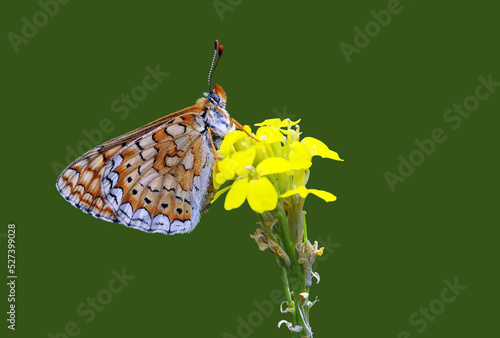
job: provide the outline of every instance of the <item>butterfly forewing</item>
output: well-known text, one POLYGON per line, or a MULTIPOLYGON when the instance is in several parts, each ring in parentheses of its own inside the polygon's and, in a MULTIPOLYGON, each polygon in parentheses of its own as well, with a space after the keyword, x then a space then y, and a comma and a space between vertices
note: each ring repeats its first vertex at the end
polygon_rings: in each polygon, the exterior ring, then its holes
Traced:
POLYGON ((96 217, 112 222, 118 222, 111 208, 105 202, 102 196, 100 183, 102 174, 104 170, 104 166, 107 162, 109 158, 113 157, 121 148, 121 146, 112 146, 105 149, 100 149, 96 148, 90 151, 78 159, 65 169, 57 181, 57 187, 59 191, 70 203, 84 211, 91 214, 96 217))

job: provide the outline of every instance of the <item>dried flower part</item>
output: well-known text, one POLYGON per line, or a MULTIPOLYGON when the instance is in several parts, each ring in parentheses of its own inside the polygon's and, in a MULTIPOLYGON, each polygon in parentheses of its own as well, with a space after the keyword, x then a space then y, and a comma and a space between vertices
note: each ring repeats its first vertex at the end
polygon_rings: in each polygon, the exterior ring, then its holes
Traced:
POLYGON ((290 265, 290 260, 288 256, 278 243, 277 243, 272 239, 270 237, 263 229, 260 228, 255 231, 255 234, 249 236, 254 239, 258 245, 260 251, 264 251, 268 249, 283 260, 286 265, 290 265))
POLYGON ((290 302, 284 301, 280 304, 280 311, 282 314, 285 313, 289 312, 293 314, 295 311, 294 302, 290 302), (284 303, 288 303, 287 304, 288 307, 284 310, 283 311, 283 307, 282 307, 284 303))
POLYGON ((318 249, 318 243, 316 240, 313 245, 308 239, 305 243, 298 243, 296 248, 299 254, 299 258, 298 263, 303 264, 305 279, 305 283, 308 288, 312 285, 312 275, 317 279, 317 283, 319 283, 320 278, 318 273, 312 271, 312 267, 315 260, 316 256, 321 256, 323 252, 324 248, 323 247, 318 249))
POLYGON ((278 328, 280 328, 282 324, 285 324, 290 331, 293 332, 300 332, 302 329, 302 327, 298 325, 294 326, 293 325, 293 324, 285 320, 281 320, 278 324, 278 328))

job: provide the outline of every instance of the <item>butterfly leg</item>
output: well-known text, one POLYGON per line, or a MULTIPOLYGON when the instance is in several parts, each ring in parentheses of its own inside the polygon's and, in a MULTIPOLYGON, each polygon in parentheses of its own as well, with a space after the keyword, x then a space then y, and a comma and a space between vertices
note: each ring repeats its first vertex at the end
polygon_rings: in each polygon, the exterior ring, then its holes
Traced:
POLYGON ((232 118, 230 118, 230 121, 236 125, 236 127, 244 132, 250 137, 259 142, 261 141, 259 140, 252 135, 247 131, 245 130, 241 124, 234 119, 232 118))
POLYGON ((212 137, 212 132, 216 133, 215 132, 210 126, 209 129, 209 133, 208 131, 209 138, 213 153, 214 153, 215 160, 215 164, 217 171, 218 173, 219 171, 218 162, 218 158, 217 151, 214 145, 212 137))

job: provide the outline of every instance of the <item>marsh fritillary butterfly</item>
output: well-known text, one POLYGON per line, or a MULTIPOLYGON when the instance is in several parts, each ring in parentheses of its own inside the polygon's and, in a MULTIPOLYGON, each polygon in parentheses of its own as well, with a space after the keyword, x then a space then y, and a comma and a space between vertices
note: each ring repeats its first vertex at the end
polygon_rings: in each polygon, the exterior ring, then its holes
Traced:
POLYGON ((214 191, 212 180, 213 170, 216 160, 215 152, 219 147, 225 135, 237 127, 242 129, 241 125, 231 118, 225 109, 227 98, 223 88, 216 84, 211 88, 211 76, 222 54, 223 48, 216 39, 214 53, 208 79, 210 92, 198 100, 195 105, 166 116, 128 133, 111 140, 89 151, 74 161, 61 173, 56 185, 62 196, 73 205, 83 211, 106 221, 118 223, 147 232, 170 234, 191 232, 200 220, 200 215, 208 210, 214 191), (217 63, 213 66, 218 53, 217 63))

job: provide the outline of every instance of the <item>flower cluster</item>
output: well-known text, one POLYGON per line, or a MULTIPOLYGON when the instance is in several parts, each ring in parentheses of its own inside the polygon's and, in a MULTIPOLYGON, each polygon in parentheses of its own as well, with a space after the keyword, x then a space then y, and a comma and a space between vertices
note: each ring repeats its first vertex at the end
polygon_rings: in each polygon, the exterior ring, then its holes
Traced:
POLYGON ((312 243, 308 238, 305 213, 303 209, 305 198, 312 193, 328 202, 336 200, 335 196, 325 191, 306 188, 313 156, 317 156, 342 161, 338 154, 327 147, 323 142, 311 137, 300 138, 299 121, 293 122, 289 120, 271 119, 255 125, 259 127, 255 133, 247 126, 226 135, 218 151, 217 161, 213 175, 213 183, 216 190, 214 201, 227 191, 224 205, 227 210, 238 208, 246 201, 258 215, 260 226, 252 236, 261 251, 270 251, 275 257, 280 270, 286 298, 287 309, 280 312, 292 314, 291 322, 284 320, 279 322, 278 327, 285 323, 287 328, 293 333, 294 337, 312 337, 312 329, 309 323, 309 311, 316 301, 309 301, 309 290, 312 285, 312 276, 319 282, 321 276, 312 270, 315 258, 323 253, 323 248, 319 248, 317 242, 312 243))
POLYGON ((306 188, 313 156, 317 156, 342 161, 338 154, 327 147, 323 142, 311 137, 306 137, 300 140, 299 121, 293 122, 289 120, 271 119, 256 124, 259 128, 253 135, 249 126, 245 126, 245 131, 237 130, 230 133, 225 137, 218 152, 218 162, 214 169, 214 185, 217 190, 228 181, 234 181, 232 184, 218 191, 213 200, 229 190, 225 200, 225 209, 229 210, 240 207, 247 200, 251 208, 259 214, 276 208, 279 198, 284 198, 297 194, 304 198, 310 193, 319 197, 328 202, 336 200, 334 195, 325 191, 306 188))

